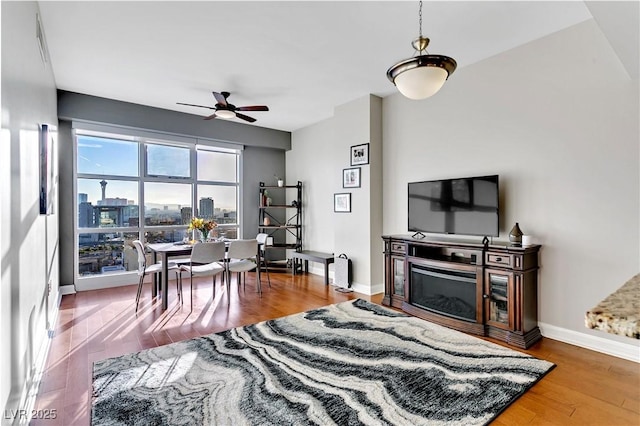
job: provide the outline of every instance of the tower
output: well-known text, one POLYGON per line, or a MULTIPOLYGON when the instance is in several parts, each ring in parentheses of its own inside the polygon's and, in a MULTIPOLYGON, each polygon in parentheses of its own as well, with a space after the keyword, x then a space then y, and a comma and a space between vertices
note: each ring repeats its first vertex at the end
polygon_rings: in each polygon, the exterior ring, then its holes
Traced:
POLYGON ((105 201, 106 191, 106 186, 108 182, 103 179, 100 183, 102 191, 102 196, 101 200, 104 202, 105 201))

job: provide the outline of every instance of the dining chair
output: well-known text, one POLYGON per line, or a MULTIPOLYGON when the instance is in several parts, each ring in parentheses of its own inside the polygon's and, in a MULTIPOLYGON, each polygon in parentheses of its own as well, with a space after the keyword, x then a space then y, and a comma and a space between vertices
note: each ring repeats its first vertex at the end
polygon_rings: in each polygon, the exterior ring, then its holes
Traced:
MULTIPOLYGON (((138 269, 137 271, 139 278, 136 300, 136 312, 137 314, 144 278, 148 274, 153 274, 162 272, 162 263, 157 263, 148 265, 144 246, 140 240, 135 240, 132 242, 137 252, 138 260, 138 269)), ((178 266, 173 262, 168 262, 167 270, 176 270, 177 272, 178 266)), ((178 296, 181 300, 181 292, 178 288, 178 296)))
POLYGON ((258 263, 259 267, 258 271, 260 272, 260 268, 264 267, 264 269, 267 275, 268 283, 269 287, 271 287, 268 266, 266 260, 266 250, 267 240, 269 235, 265 233, 258 233, 256 238, 258 245, 258 263))
MULTIPOLYGON (((225 261, 225 242, 201 242, 194 245, 191 254, 189 264, 180 264, 179 269, 180 274, 179 283, 180 293, 182 293, 182 272, 188 272, 190 277, 191 311, 193 308, 193 276, 213 275, 213 296, 215 299, 215 288, 217 275, 225 271, 224 263, 225 261)), ((223 285, 224 283, 224 273, 223 275, 223 285)))
MULTIPOLYGON (((244 277, 244 284, 246 287, 246 272, 250 271, 256 268, 257 264, 258 248, 258 243, 256 239, 249 239, 247 240, 232 240, 229 245, 227 256, 226 268, 227 274, 227 288, 230 289, 231 273, 237 273, 237 278, 238 286, 240 286, 241 280, 241 273, 244 277)), ((260 280, 258 278, 258 291, 261 292, 260 280)))

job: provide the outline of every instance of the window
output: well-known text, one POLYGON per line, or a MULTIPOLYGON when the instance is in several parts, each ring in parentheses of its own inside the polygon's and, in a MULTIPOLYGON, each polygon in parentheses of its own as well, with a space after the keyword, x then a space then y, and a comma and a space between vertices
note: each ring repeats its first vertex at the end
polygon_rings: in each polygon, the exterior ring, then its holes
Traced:
POLYGON ((187 178, 191 177, 190 164, 190 150, 187 148, 163 145, 146 144, 146 168, 148 176, 160 176, 178 178, 187 178))
POLYGON ((186 230, 191 218, 196 215, 216 220, 219 224, 212 236, 237 237, 238 231, 240 150, 186 142, 166 140, 152 140, 141 137, 76 130, 76 215, 77 267, 78 275, 84 279, 109 274, 122 274, 137 270, 137 254, 131 243, 135 238, 147 243, 180 241, 192 237, 186 230))
POLYGON ((101 175, 124 176, 130 176, 134 177, 139 175, 138 170, 139 165, 138 156, 138 143, 130 141, 121 140, 79 135, 77 138, 77 170, 79 175, 83 173, 101 175))

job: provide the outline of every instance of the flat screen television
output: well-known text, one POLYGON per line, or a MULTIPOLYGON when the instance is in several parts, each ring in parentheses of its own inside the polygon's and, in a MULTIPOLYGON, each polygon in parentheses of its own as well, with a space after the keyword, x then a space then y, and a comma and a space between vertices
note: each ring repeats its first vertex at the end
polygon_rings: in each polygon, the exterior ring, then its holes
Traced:
POLYGON ((454 234, 480 236, 499 236, 499 206, 498 175, 487 176, 447 179, 408 183, 408 227, 411 232, 421 232, 445 234, 454 234))

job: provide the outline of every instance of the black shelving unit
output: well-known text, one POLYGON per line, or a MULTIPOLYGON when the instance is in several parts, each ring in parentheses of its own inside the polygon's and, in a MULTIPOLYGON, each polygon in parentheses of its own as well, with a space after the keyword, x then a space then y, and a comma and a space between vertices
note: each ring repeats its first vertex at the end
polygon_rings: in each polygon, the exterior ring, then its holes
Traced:
POLYGON ((263 182, 260 182, 259 191, 259 214, 258 233, 266 233, 273 238, 273 245, 267 246, 267 249, 290 249, 298 252, 302 250, 302 182, 298 181, 296 185, 286 185, 282 186, 272 185, 267 185, 263 182), (283 200, 282 202, 269 204, 267 193, 271 192, 276 200, 283 200), (295 242, 287 242, 287 235, 291 235, 295 238, 295 242), (266 217, 267 223, 264 222, 266 217), (290 204, 287 200, 291 200, 290 204))

